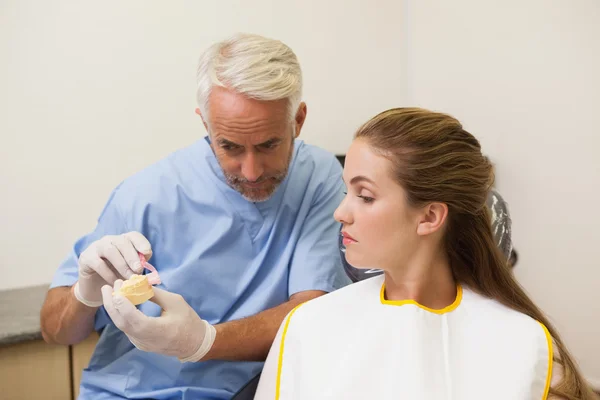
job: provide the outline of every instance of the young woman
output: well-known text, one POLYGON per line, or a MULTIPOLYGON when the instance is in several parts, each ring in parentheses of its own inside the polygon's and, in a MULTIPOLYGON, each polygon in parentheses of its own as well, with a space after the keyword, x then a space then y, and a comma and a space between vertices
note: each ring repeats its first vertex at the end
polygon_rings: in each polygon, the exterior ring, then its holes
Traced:
POLYGON ((494 242, 486 199, 494 180, 492 164, 482 154, 479 142, 453 117, 416 108, 391 109, 376 116, 359 129, 345 160, 344 179, 349 192, 334 216, 342 223, 347 262, 356 267, 382 269, 384 274, 357 283, 297 307, 283 323, 266 362, 255 399, 392 399, 521 400, 554 398, 559 399, 597 399, 585 382, 555 329, 515 280, 506 260, 494 242))

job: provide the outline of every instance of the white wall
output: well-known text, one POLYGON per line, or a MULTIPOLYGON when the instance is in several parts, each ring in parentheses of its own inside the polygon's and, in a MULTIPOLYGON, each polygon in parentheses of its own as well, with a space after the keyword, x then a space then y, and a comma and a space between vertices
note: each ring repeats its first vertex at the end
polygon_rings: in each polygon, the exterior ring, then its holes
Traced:
POLYGON ((481 139, 483 148, 496 164, 498 188, 509 204, 513 219, 514 242, 520 256, 516 271, 519 279, 534 299, 551 317, 579 362, 586 376, 600 389, 600 231, 600 214, 597 203, 600 198, 600 33, 600 3, 596 0, 579 1, 515 0, 496 2, 466 0, 447 2, 424 0, 408 0, 409 39, 407 48, 409 95, 410 103, 451 113, 464 122, 465 127, 481 139))
POLYGON ((174 150, 205 135, 200 119, 195 114, 195 65, 200 52, 213 42, 238 31, 254 32, 282 40, 292 47, 300 59, 305 75, 305 97, 310 112, 301 138, 335 152, 345 153, 355 129, 376 112, 402 102, 405 93, 403 68, 404 62, 399 30, 402 5, 392 0, 379 2, 380 7, 370 7, 367 2, 342 0, 290 2, 274 1, 198 1, 176 2, 137 0, 100 2, 67 0, 56 1, 4 0, 0 6, 0 187, 0 289, 47 283, 75 240, 93 227, 96 219, 111 190, 120 180, 174 150))

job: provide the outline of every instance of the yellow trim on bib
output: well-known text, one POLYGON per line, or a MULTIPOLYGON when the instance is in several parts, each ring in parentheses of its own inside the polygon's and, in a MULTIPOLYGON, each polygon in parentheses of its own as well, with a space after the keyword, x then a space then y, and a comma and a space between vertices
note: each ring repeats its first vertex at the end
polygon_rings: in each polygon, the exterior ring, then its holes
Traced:
POLYGON ((455 309, 460 305, 462 298, 462 286, 457 284, 457 294, 454 302, 450 305, 442 309, 432 309, 420 304, 414 300, 411 299, 407 300, 394 301, 385 299, 385 283, 383 283, 380 292, 380 300, 382 304, 389 305, 400 306, 410 304, 415 305, 429 312, 437 314, 442 314, 453 311, 455 309))
POLYGON ((549 359, 548 364, 548 369, 545 388, 543 395, 542 400, 546 400, 548 396, 551 383, 552 374, 553 366, 553 341, 551 336, 546 326, 538 321, 544 330, 548 345, 548 355, 549 359))
POLYGON ((281 372, 282 374, 283 360, 284 346, 289 324, 292 316, 295 312, 303 303, 301 303, 292 309, 287 317, 282 335, 281 340, 278 359, 278 366, 276 380, 276 392, 275 399, 278 400, 280 396, 281 372))

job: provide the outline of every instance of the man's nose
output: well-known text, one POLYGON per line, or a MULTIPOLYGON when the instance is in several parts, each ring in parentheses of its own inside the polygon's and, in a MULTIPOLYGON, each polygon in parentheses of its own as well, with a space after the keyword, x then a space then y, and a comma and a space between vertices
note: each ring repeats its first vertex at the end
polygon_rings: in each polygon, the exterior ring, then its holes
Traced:
POLYGON ((260 157, 258 157, 252 152, 248 152, 243 161, 242 160, 241 172, 245 179, 251 182, 254 182, 260 179, 261 176, 263 175, 264 169, 261 162, 260 157))

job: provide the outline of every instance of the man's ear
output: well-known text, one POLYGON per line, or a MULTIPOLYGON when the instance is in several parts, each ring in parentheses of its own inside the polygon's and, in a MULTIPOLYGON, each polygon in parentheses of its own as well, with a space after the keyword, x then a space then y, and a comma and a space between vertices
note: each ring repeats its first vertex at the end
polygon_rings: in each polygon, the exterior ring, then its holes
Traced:
POLYGON ((424 236, 437 232, 442 228, 448 215, 448 209, 447 204, 436 202, 429 204, 422 209, 419 222, 417 229, 417 234, 424 236))
POLYGON ((294 138, 297 138, 300 134, 302 128, 306 119, 307 113, 307 107, 305 102, 301 102, 301 103, 297 111, 295 119, 295 127, 294 138))
POLYGON ((204 118, 204 117, 201 112, 199 108, 196 108, 195 111, 195 113, 201 117, 203 124, 207 132, 208 132, 208 127, 207 123, 204 118))

